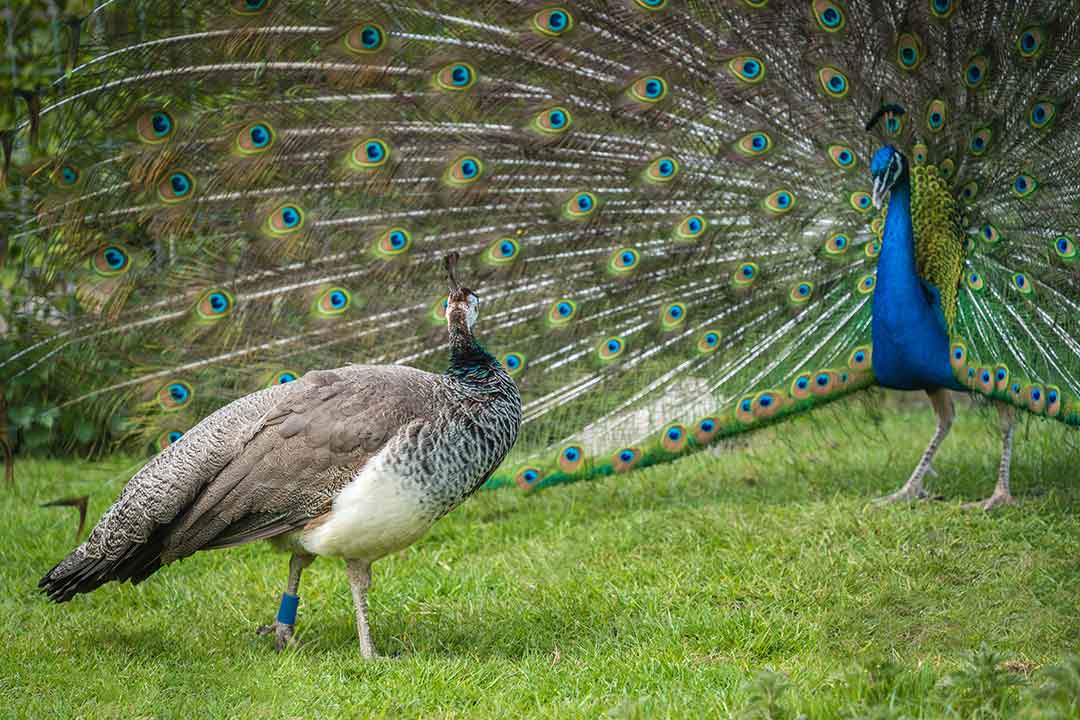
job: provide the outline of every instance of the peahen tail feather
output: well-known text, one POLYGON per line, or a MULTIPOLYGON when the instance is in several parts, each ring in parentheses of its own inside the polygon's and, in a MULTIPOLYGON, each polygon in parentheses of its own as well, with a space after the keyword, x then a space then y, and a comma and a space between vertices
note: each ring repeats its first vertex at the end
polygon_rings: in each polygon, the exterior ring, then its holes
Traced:
POLYGON ((36 340, 0 364, 10 378, 46 362, 63 368, 79 413, 92 408, 103 420, 128 407, 132 433, 162 449, 202 416, 236 397, 312 369, 359 361, 437 368, 444 362, 444 288, 436 262, 449 250, 471 259, 470 283, 483 299, 480 334, 518 381, 526 404, 519 448, 491 482, 532 486, 661 463, 874 384, 870 314, 884 219, 872 207, 869 155, 882 143, 897 145, 916 167, 913 209, 920 274, 938 290, 953 341, 952 365, 963 385, 1048 418, 1080 425, 1080 273, 1076 259, 1080 165, 1080 7, 1075 0, 883 0, 846 4, 824 0, 391 1, 224 0, 177 3, 109 0, 80 20, 79 45, 56 47, 74 66, 41 93, 40 110, 23 119, 15 155, 35 210, 11 234, 38 262, 32 279, 51 302, 31 320, 36 340), (864 123, 884 104, 902 107, 867 132, 864 123), (27 137, 31 122, 40 123, 42 151, 34 155, 27 137))

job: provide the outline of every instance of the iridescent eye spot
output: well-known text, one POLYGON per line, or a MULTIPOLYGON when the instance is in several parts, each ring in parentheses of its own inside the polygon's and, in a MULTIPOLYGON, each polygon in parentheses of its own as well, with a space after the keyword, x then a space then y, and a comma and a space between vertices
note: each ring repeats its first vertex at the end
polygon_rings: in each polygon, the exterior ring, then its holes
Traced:
POLYGON ((959 342, 952 345, 951 352, 950 363, 954 369, 960 369, 966 365, 966 345, 959 342))
POLYGON ((1020 174, 1014 180, 1012 186, 1012 190, 1015 196, 1022 198, 1028 197, 1034 193, 1037 188, 1038 183, 1033 176, 1026 174, 1020 174))
POLYGON ((391 155, 391 148, 383 139, 373 137, 361 141, 352 147, 348 157, 348 166, 354 170, 366 171, 381 167, 387 163, 391 155))
POLYGON ((585 455, 583 448, 578 445, 569 445, 562 449, 559 456, 558 463, 560 469, 567 473, 571 473, 577 471, 583 463, 585 455))
POLYGON ((667 183, 673 180, 679 172, 679 163, 674 157, 668 156, 661 156, 651 161, 645 172, 645 179, 653 183, 667 183))
POLYGON ((236 151, 241 155, 252 155, 261 153, 267 150, 272 146, 275 136, 272 127, 267 123, 259 121, 248 124, 237 133, 234 146, 236 151))
POLYGON ((146 144, 160 144, 171 138, 175 131, 175 124, 172 116, 163 110, 145 113, 138 118, 135 125, 139 140, 146 144))
POLYGON ((773 146, 773 142, 769 134, 761 131, 754 131, 745 135, 736 142, 734 146, 735 151, 745 157, 758 157, 763 155, 770 151, 773 146))
POLYGON ((947 110, 945 102, 939 99, 931 100, 927 110, 926 119, 927 127, 930 132, 938 132, 944 127, 947 114, 947 110))
POLYGON ((641 454, 639 448, 629 447, 618 451, 613 455, 612 462, 613 469, 617 472, 624 472, 630 470, 640 460, 641 454))
POLYGON ((903 70, 911 71, 916 69, 921 64, 923 57, 922 43, 919 37, 911 33, 907 32, 901 34, 898 40, 896 58, 899 65, 903 70))
POLYGON ((685 218, 676 226, 674 234, 674 239, 678 241, 691 241, 696 240, 702 236, 706 231, 708 227, 708 221, 702 216, 694 214, 685 218))
POLYGON ((939 171, 942 177, 947 180, 951 178, 955 170, 955 162, 950 158, 946 158, 939 163, 939 171))
POLYGON ((1000 233, 994 225, 990 224, 986 224, 981 228, 980 237, 986 242, 992 244, 997 243, 1000 239, 1000 233))
POLYGON ((873 291, 876 283, 875 276, 868 274, 859 279, 856 284, 857 291, 862 294, 867 294, 873 291))
POLYGON ((1043 50, 1046 37, 1045 31, 1040 27, 1036 26, 1032 26, 1022 30, 1017 40, 1017 48, 1021 56, 1026 59, 1033 59, 1039 56, 1043 50))
POLYGON ((806 304, 812 298, 813 283, 808 281, 804 281, 795 284, 790 288, 788 298, 790 303, 797 306, 806 304))
POLYGON ((633 82, 627 91, 629 96, 635 101, 648 104, 653 104, 659 102, 665 98, 669 91, 668 84, 663 78, 654 75, 640 78, 633 82))
POLYGON ((183 436, 183 432, 177 430, 173 430, 162 433, 158 438, 157 443, 158 450, 161 451, 174 444, 183 436))
POLYGON ((688 432, 684 426, 680 424, 671 424, 664 429, 661 433, 661 444, 664 449, 671 453, 676 453, 682 451, 687 445, 689 438, 688 432))
POLYGON ((504 237, 496 240, 488 249, 485 256, 485 260, 490 264, 498 266, 512 264, 517 258, 520 251, 520 244, 514 238, 508 237, 504 237))
POLYGON ((91 266, 99 275, 110 277, 125 273, 130 269, 130 256, 124 248, 118 245, 107 245, 98 249, 91 259, 91 266))
POLYGON ((823 66, 818 71, 819 81, 822 88, 827 95, 832 98, 837 99, 845 97, 848 93, 849 89, 849 84, 847 76, 840 70, 833 66, 823 66))
POLYGON ((829 0, 813 0, 812 7, 812 11, 819 28, 826 32, 832 33, 838 32, 844 28, 846 22, 843 10, 840 5, 829 0))
POLYGON ((758 267, 755 263, 749 262, 741 264, 734 272, 732 279, 733 284, 737 287, 745 287, 751 285, 754 281, 758 272, 758 267))
POLYGON ((637 250, 630 248, 619 248, 614 251, 609 258, 608 263, 608 271, 616 275, 625 274, 634 270, 638 265, 640 261, 640 255, 637 250))
POLYGON ((403 227, 392 227, 382 232, 375 240, 374 248, 376 255, 386 258, 399 256, 407 252, 411 247, 413 239, 410 231, 403 227))
POLYGON ((954 0, 929 0, 930 9, 932 14, 939 19, 947 19, 955 12, 955 4, 954 0))
POLYGON ((977 292, 984 289, 984 281, 979 273, 973 271, 968 273, 966 279, 967 286, 972 290, 977 292))
POLYGON ((827 238, 824 245, 825 251, 828 255, 843 255, 847 250, 850 245, 850 238, 844 233, 834 233, 827 238))
POLYGON ((476 70, 469 63, 458 62, 446 66, 435 74, 435 85, 444 90, 456 92, 468 90, 477 82, 476 70))
POLYGON ((972 201, 977 196, 978 190, 978 184, 973 181, 967 183, 960 189, 959 194, 960 198, 966 201, 972 201))
POLYGON ((895 116, 886 118, 885 125, 886 133, 891 136, 895 136, 899 134, 903 127, 903 122, 902 118, 895 116))
POLYGON ((661 328, 666 331, 675 329, 679 327, 685 322, 687 313, 686 305, 680 302, 669 304, 662 308, 660 318, 661 324, 661 328))
POLYGON ((1057 106, 1052 102, 1046 100, 1034 103, 1029 112, 1029 124, 1036 129, 1043 129, 1049 126, 1056 116, 1057 106))
POLYGON ((969 149, 972 155, 981 156, 989 149, 993 134, 991 127, 983 127, 974 132, 969 145, 969 149))
POLYGON ((444 175, 445 183, 455 187, 464 187, 479 181, 483 175, 484 166, 481 160, 473 155, 466 155, 456 159, 449 167, 444 175))
POLYGON ((80 171, 75 167, 71 165, 63 165, 54 172, 53 177, 55 184, 61 187, 71 187, 77 184, 81 176, 80 171))
POLYGON ((844 170, 849 170, 856 166, 856 156, 854 151, 849 147, 841 145, 830 145, 828 148, 828 156, 835 166, 844 170))
POLYGON ((250 16, 259 14, 265 10, 270 3, 270 0, 231 0, 230 7, 230 11, 234 14, 242 16, 250 16))
POLYGON ((773 192, 763 200, 763 207, 772 214, 783 214, 788 212, 793 209, 796 203, 795 196, 789 191, 785 189, 781 189, 773 192))
POLYGON ((926 163, 928 154, 928 147, 922 143, 917 143, 913 146, 913 150, 912 152, 914 161, 916 165, 922 165, 926 163))
POLYGON ((1063 260, 1072 261, 1077 258, 1077 252, 1076 245, 1072 237, 1065 235, 1059 235, 1053 242, 1054 249, 1058 257, 1063 260))
POLYGON ((352 297, 350 292, 344 288, 338 287, 333 287, 325 289, 316 301, 316 310, 318 314, 326 317, 340 315, 347 311, 352 305, 352 297))
POLYGON ((764 80, 766 73, 766 67, 763 61, 759 57, 751 55, 737 56, 728 61, 727 68, 730 74, 739 81, 749 84, 757 84, 764 80))
POLYGON ((709 353, 713 352, 719 347, 720 339, 720 333, 716 330, 709 329, 705 331, 699 338, 697 344, 698 351, 702 353, 709 353))
POLYGON ((573 122, 571 113, 565 108, 560 106, 555 106, 541 111, 534 120, 533 127, 545 135, 559 135, 570 129, 573 122))
POLYGON ((974 89, 979 87, 985 80, 989 70, 989 58, 984 55, 978 55, 969 60, 964 73, 964 81, 968 87, 974 89))
POLYGON ((849 202, 852 208, 859 212, 864 213, 872 209, 872 199, 869 193, 862 191, 855 191, 849 197, 849 202))
POLYGON ((195 308, 197 316, 202 320, 218 320, 224 318, 232 312, 234 305, 234 297, 225 290, 217 289, 212 289, 205 292, 197 303, 195 308))
POLYGON ((522 490, 529 490, 536 486, 543 478, 541 471, 537 467, 528 466, 519 469, 515 474, 515 482, 522 490))
POLYGON ((515 376, 521 372, 526 367, 526 359, 523 354, 516 352, 510 352, 503 356, 502 361, 503 366, 507 369, 508 374, 515 376))
POLYGON ((1013 286, 1023 294, 1028 295, 1032 293, 1033 289, 1033 285, 1029 277, 1022 273, 1014 273, 1012 276, 1012 280, 1013 286))
POLYGON ((192 386, 183 381, 173 381, 166 384, 160 388, 157 394, 157 398, 160 405, 165 411, 175 411, 187 406, 192 400, 194 393, 192 386))
POLYGON ((849 368, 855 370, 863 370, 868 369, 871 365, 871 361, 872 351, 870 346, 861 346, 855 348, 849 356, 848 363, 849 368))
POLYGON ((570 219, 576 220, 589 217, 596 209, 598 203, 596 195, 590 192, 583 191, 576 194, 567 201, 564 207, 564 215, 570 219))
POLYGON ((290 370, 281 370, 274 377, 273 384, 279 385, 293 382, 298 379, 299 376, 297 372, 290 370))
POLYGON ((287 203, 279 206, 271 212, 266 221, 264 227, 271 235, 280 236, 296 233, 304 227, 305 221, 305 212, 297 205, 287 203))
POLYGON ((549 37, 558 37, 570 31, 574 25, 574 19, 567 9, 560 7, 553 7, 541 10, 533 15, 533 27, 539 34, 549 37))
POLYGON ((597 347, 599 358, 603 361, 609 361, 618 358, 623 352, 625 348, 625 343, 623 339, 616 336, 608 338, 600 343, 597 347))
POLYGON ((866 243, 864 246, 864 254, 869 258, 875 258, 880 254, 881 246, 881 242, 876 240, 866 243))
POLYGON ((164 204, 175 204, 186 201, 194 194, 195 182, 192 176, 184 171, 173 171, 158 186, 158 197, 164 204))
POLYGON ((548 323, 553 326, 561 326, 567 324, 576 316, 577 306, 572 300, 567 299, 563 299, 552 303, 547 314, 548 323))
POLYGON ((667 6, 668 0, 635 0, 635 3, 640 7, 647 10, 654 11, 660 10, 667 6))
POLYGON ((379 24, 369 22, 356 25, 344 36, 343 43, 346 49, 353 54, 362 55, 368 55, 382 50, 386 44, 387 35, 385 29, 379 24))

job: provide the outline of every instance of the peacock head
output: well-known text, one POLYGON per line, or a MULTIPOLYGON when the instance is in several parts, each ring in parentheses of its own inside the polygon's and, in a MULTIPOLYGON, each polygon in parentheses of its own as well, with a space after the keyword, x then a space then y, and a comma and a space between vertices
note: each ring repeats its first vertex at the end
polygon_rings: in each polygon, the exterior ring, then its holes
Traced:
POLYGON ((450 284, 450 291, 447 302, 446 315, 448 326, 452 331, 455 325, 463 324, 471 332, 478 316, 480 299, 477 294, 470 289, 461 287, 455 277, 455 270, 459 255, 454 252, 446 256, 444 261, 450 284))
POLYGON ((874 182, 872 197, 874 207, 879 209, 885 196, 907 173, 907 161, 901 152, 895 147, 891 145, 886 145, 878 150, 874 155, 871 162, 871 174, 874 182))

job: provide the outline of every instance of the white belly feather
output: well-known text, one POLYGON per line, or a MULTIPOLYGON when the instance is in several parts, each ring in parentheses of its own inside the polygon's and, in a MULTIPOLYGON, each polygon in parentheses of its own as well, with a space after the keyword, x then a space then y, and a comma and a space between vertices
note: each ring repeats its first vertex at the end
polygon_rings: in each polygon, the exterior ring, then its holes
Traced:
POLYGON ((408 546, 420 538, 431 526, 430 514, 423 511, 418 489, 401 479, 384 460, 382 452, 366 463, 353 479, 335 498, 328 518, 320 524, 304 532, 299 539, 301 546, 308 552, 322 556, 334 556, 372 561, 408 546))

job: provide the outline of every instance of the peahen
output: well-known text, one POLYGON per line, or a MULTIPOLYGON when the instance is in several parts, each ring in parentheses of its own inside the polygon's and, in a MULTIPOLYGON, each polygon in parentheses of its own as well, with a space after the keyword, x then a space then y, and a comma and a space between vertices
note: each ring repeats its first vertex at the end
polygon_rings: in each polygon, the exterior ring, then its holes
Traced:
POLYGON ((453 249, 465 257, 490 310, 489 343, 524 395, 523 428, 517 448, 489 482, 527 488, 658 464, 874 385, 929 392, 939 425, 927 451, 895 499, 920 497, 925 473, 952 420, 951 390, 986 396, 1001 407, 1003 450, 997 489, 985 507, 1009 500, 1008 471, 1015 411, 1080 426, 1080 272, 1076 264, 1080 178, 1080 3, 1075 0, 605 0, 386 0, 224 0, 178 3, 112 0, 65 18, 54 81, 23 91, 8 183, 35 212, 10 232, 34 289, 51 301, 26 306, 22 324, 36 339, 1 364, 11 377, 48 363, 65 369, 65 410, 108 420, 119 416, 156 451, 168 447, 199 419, 234 398, 346 360, 434 367, 442 353, 446 292, 431 279, 435 259, 453 249))
POLYGON ((371 562, 414 543, 437 520, 474 492, 500 463, 516 439, 521 417, 520 397, 512 379, 472 336, 480 301, 475 293, 454 283, 452 269, 450 300, 446 315, 451 353, 450 368, 438 375, 403 366, 350 365, 336 370, 312 372, 295 382, 262 389, 216 411, 140 469, 84 542, 41 579, 40 586, 58 603, 94 589, 111 580, 140 582, 164 565, 203 549, 229 547, 265 538, 292 553, 287 587, 275 622, 259 629, 260 634, 274 633, 279 651, 291 640, 296 617, 300 572, 318 556, 344 557, 355 605, 359 645, 365 658, 376 655, 366 612, 371 562))

